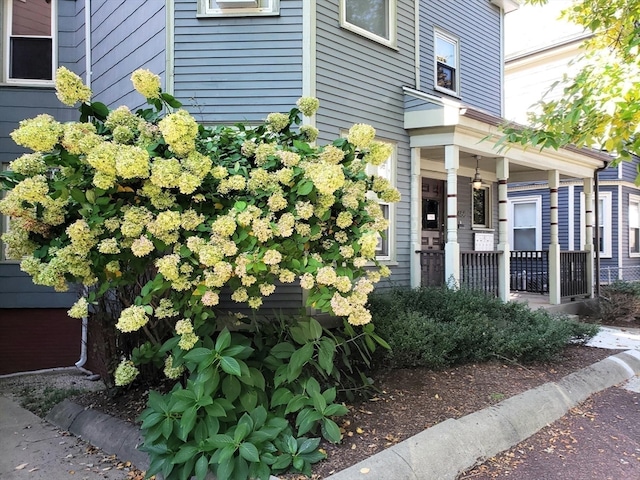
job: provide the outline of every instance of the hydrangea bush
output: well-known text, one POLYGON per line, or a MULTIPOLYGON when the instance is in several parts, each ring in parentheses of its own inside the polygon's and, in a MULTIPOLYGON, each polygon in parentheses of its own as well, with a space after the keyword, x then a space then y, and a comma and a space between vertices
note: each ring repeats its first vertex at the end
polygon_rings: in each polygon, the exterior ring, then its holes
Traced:
POLYGON ((36 282, 64 292, 70 284, 83 284, 86 293, 69 311, 70 317, 83 318, 105 297, 116 295, 120 308, 112 310, 114 325, 123 335, 142 334, 134 350, 119 352, 123 359, 115 371, 115 385, 123 386, 135 380, 140 364, 158 365, 177 384, 169 395, 152 394, 143 421, 145 447, 152 457, 151 474, 160 471, 168 478, 204 477, 210 469, 220 478, 268 478, 268 474, 292 467, 308 473, 310 463, 320 459, 318 440, 302 436, 317 429, 332 442, 341 437, 332 417, 345 411, 335 400, 335 387, 321 390, 329 378, 341 378, 335 355, 343 355, 342 365, 348 365, 349 344, 362 340, 368 350, 385 342, 375 335, 366 303, 375 283, 391 273, 374 259, 378 237, 388 226, 377 201, 397 202, 400 194, 383 178, 366 174, 367 165, 381 165, 391 154, 389 145, 375 141, 375 129, 365 124, 354 125, 347 136, 322 147, 313 145, 318 133, 311 125, 301 125, 303 116, 312 116, 319 106, 316 98, 301 98, 289 114, 271 113, 261 126, 202 126, 171 96, 161 91, 160 77, 142 69, 131 75, 134 87, 151 107, 133 112, 123 106, 110 110, 100 102, 90 102, 91 92, 73 72, 61 67, 55 80, 58 99, 70 106, 80 102, 81 121, 63 124, 46 114, 22 121, 11 136, 16 143, 34 151, 14 160, 0 179, 7 195, 0 201, 0 212, 11 217, 11 231, 2 236, 8 252, 36 282), (323 329, 314 318, 292 324, 273 324, 248 334, 216 329, 215 311, 224 287, 233 300, 259 310, 264 298, 275 293, 277 284, 299 283, 306 292, 309 307, 347 319, 341 337, 323 329), (294 427, 286 418, 297 413, 294 427))

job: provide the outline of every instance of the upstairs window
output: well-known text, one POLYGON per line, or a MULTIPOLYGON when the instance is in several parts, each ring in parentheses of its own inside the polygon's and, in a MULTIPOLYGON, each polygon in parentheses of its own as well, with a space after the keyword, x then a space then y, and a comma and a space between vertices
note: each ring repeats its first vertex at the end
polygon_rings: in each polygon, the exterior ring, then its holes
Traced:
POLYGON ((366 37, 384 44, 395 48, 396 44, 396 0, 340 0, 340 23, 342 27, 366 37))
POLYGON ((640 256, 640 196, 630 195, 629 200, 629 255, 635 257, 640 256))
POLYGON ((279 15, 280 7, 280 0, 198 0, 197 17, 228 17, 251 16, 270 16, 279 15))
POLYGON ((5 26, 5 70, 8 82, 33 83, 51 82, 55 68, 55 36, 56 0, 12 0, 8 5, 5 26))
POLYGON ((439 30, 435 30, 435 89, 458 96, 459 92, 459 43, 458 39, 439 30))

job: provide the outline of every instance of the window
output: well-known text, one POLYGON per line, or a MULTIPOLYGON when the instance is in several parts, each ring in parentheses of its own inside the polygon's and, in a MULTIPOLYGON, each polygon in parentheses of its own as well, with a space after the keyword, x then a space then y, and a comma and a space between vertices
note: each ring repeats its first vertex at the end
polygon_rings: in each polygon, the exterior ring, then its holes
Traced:
POLYGON ((226 17, 249 16, 262 16, 279 15, 280 7, 280 0, 198 0, 198 10, 197 15, 200 17, 226 17))
POLYGON ((6 80, 10 82, 31 83, 48 83, 52 81, 57 59, 55 54, 56 48, 55 36, 56 26, 55 20, 56 16, 56 0, 13 0, 7 3, 7 11, 4 29, 6 33, 4 38, 5 44, 4 49, 6 80))
MULTIPOLYGON (((0 262, 5 262, 9 261, 6 254, 7 249, 7 245, 3 242, 1 237, 5 233, 9 231, 10 225, 10 220, 8 216, 4 216, 0 214, 0 262)), ((0 163, 0 172, 5 171, 9 168, 7 163, 0 163)), ((0 191, 0 200, 3 196, 3 193, 4 192, 0 191)))
MULTIPOLYGON (((380 235, 376 249, 376 258, 379 260, 384 260, 388 261, 393 260, 393 248, 395 237, 395 204, 391 204, 380 200, 372 191, 368 193, 377 200, 382 210, 384 217, 389 221, 389 226, 385 232, 380 235)), ((395 145, 392 153, 387 161, 381 165, 377 166, 367 165, 367 173, 371 175, 377 175, 388 180, 392 186, 395 186, 395 168, 397 155, 395 145)))
POLYGON ((439 30, 435 30, 435 89, 451 94, 459 95, 459 43, 458 39, 439 30))
POLYGON ((396 0, 340 0, 340 26, 366 37, 392 47, 396 47, 396 0))
MULTIPOLYGON (((600 192, 598 209, 599 247, 600 256, 604 258, 612 258, 612 192, 600 192)), ((586 239, 585 222, 581 221, 581 245, 585 245, 586 239)), ((581 212, 585 212, 584 203, 584 195, 582 192, 580 202, 581 212)), ((595 209, 592 208, 593 213, 595 219, 595 209)), ((595 242, 595 231, 593 241, 595 242)), ((583 213, 580 218, 584 218, 583 213)), ((593 248, 599 248, 595 246, 593 248)))
POLYGON ((630 256, 640 256, 640 196, 634 195, 629 195, 629 252, 630 256))
POLYGON ((510 234, 510 242, 513 250, 523 251, 532 251, 541 250, 542 244, 541 219, 541 196, 535 196, 533 197, 525 197, 509 200, 511 225, 510 234))
POLYGON ((491 206, 490 187, 486 186, 483 186, 478 189, 472 189, 472 200, 473 222, 473 228, 491 228, 491 206))

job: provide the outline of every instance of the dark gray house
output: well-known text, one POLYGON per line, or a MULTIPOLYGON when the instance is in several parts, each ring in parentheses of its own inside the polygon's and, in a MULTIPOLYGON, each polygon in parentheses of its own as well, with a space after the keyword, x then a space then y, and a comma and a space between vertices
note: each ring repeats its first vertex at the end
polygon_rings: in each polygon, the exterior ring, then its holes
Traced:
MULTIPOLYGON (((320 132, 318 143, 327 143, 344 134, 353 123, 368 123, 375 127, 379 140, 393 144, 393 154, 377 173, 386 176, 402 193, 402 202, 384 207, 391 226, 379 248, 379 259, 392 268, 392 283, 410 286, 448 282, 485 288, 508 300, 510 287, 510 255, 507 194, 507 181, 546 179, 552 186, 550 210, 549 265, 550 302, 559 303, 563 294, 560 283, 562 251, 558 235, 556 188, 564 177, 582 179, 589 200, 595 171, 607 164, 604 156, 572 150, 541 152, 516 148, 500 153, 495 147, 503 110, 503 16, 519 5, 515 0, 469 0, 462 2, 400 0, 92 0, 3 0, 3 78, 0 88, 0 159, 6 163, 20 153, 7 136, 19 120, 46 111, 63 120, 74 118, 74 113, 57 107, 50 72, 38 72, 38 78, 13 78, 11 52, 17 52, 24 39, 12 29, 18 7, 34 4, 51 14, 49 35, 39 34, 36 48, 50 52, 51 72, 61 64, 81 75, 92 88, 95 98, 111 106, 126 104, 133 108, 141 101, 128 80, 136 68, 147 68, 163 76, 164 89, 176 95, 201 123, 260 122, 269 112, 289 110, 300 96, 316 96, 322 105, 312 121, 320 132)), ((14 262, 0 262, 0 329, 20 316, 20 310, 37 308, 63 313, 71 297, 34 287, 14 262)), ((266 308, 297 308, 304 303, 301 289, 293 287, 274 298, 266 308)), ((585 295, 590 295, 593 265, 587 252, 580 260, 584 273, 585 295)))

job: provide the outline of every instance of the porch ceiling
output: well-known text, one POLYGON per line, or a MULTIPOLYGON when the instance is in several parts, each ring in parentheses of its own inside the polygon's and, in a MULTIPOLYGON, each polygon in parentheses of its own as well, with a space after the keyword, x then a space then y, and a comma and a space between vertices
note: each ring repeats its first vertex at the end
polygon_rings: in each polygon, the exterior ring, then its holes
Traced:
POLYGON ((549 171, 558 171, 562 178, 592 178, 596 169, 606 166, 610 158, 607 154, 592 150, 569 147, 556 150, 547 149, 541 150, 515 145, 503 150, 495 145, 502 135, 498 126, 506 120, 471 108, 452 100, 435 97, 406 88, 404 93, 414 101, 412 107, 405 109, 404 122, 410 136, 410 146, 421 149, 422 166, 444 172, 444 145, 455 145, 459 147, 460 174, 472 176, 476 166, 476 155, 480 155, 479 167, 484 178, 491 179, 491 175, 495 176, 497 158, 509 158, 509 182, 547 180, 549 171), (414 107, 416 100, 424 102, 414 107))

